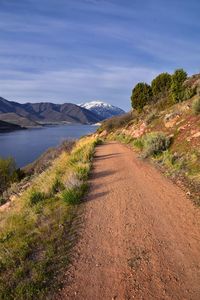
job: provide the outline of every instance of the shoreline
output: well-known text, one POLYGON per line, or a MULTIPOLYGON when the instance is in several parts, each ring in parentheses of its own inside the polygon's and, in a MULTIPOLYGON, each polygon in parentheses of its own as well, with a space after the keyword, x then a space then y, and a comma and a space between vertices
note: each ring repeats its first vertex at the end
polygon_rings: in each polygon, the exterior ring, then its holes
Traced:
MULTIPOLYGON (((42 124, 41 122, 38 126, 28 126, 26 127, 5 129, 5 130, 0 128, 0 134, 8 133, 17 131, 26 130, 37 129, 41 129, 47 127, 65 126, 70 125, 74 126, 78 125, 87 126, 92 126, 97 127, 101 125, 101 123, 84 123, 86 124, 80 123, 64 122, 60 123, 54 122, 56 123, 52 122, 50 123, 46 123, 42 124)), ((13 125, 20 126, 13 123, 13 125)))
POLYGON ((16 162, 18 168, 23 168, 32 163, 36 160, 42 155, 50 148, 60 147, 59 146, 63 141, 67 140, 71 140, 78 139, 81 137, 95 132, 98 127, 97 125, 83 124, 76 123, 74 124, 70 123, 66 124, 47 124, 39 128, 29 128, 22 132, 18 131, 12 131, 0 132, 0 142, 1 146, 0 153, 0 157, 5 158, 10 156, 14 158, 16 162))

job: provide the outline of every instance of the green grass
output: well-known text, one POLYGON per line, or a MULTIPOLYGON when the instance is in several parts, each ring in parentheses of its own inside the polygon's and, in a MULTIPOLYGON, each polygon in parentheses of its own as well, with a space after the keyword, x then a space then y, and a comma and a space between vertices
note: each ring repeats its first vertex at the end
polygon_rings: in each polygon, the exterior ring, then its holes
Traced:
POLYGON ((132 146, 140 150, 141 152, 143 150, 144 144, 142 138, 136 138, 133 142, 132 144, 134 145, 132 146))
POLYGON ((55 160, 52 166, 40 175, 31 183, 31 187, 26 190, 13 204, 11 208, 1 213, 0 218, 0 296, 1 300, 20 299, 48 299, 48 293, 52 293, 59 287, 63 272, 66 268, 70 260, 70 256, 73 251, 73 247, 77 237, 78 229, 75 221, 78 216, 79 204, 87 189, 87 184, 86 180, 90 169, 92 157, 94 153, 94 148, 97 143, 95 137, 81 139, 74 148, 70 155, 64 152, 55 160))
POLYGON ((32 190, 30 195, 30 199, 28 200, 30 200, 30 204, 33 205, 37 204, 39 202, 43 201, 45 198, 45 194, 41 192, 36 190, 32 190))
POLYGON ((164 151, 155 157, 154 156, 154 160, 165 166, 169 171, 170 169, 172 173, 176 172, 175 173, 185 170, 185 158, 182 156, 175 153, 174 152, 173 154, 169 148, 168 150, 164 151))
POLYGON ((64 191, 64 185, 62 181, 58 178, 55 178, 55 179, 52 185, 51 191, 52 195, 53 195, 62 191, 63 189, 64 191))
POLYGON ((83 195, 84 196, 88 189, 88 185, 86 183, 82 183, 81 186, 77 187, 69 188, 63 191, 62 195, 62 199, 68 204, 73 205, 79 204, 82 199, 83 195))

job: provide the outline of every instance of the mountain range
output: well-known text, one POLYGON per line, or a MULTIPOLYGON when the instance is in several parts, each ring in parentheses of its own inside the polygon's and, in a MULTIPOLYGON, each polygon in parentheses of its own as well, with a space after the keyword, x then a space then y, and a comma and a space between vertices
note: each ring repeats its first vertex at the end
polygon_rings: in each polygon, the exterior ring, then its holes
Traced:
POLYGON ((32 103, 28 103, 22 104, 17 102, 9 101, 1 97, 0 98, 0 120, 5 122, 18 125, 25 128, 41 126, 45 124, 77 123, 88 124, 92 124, 97 123, 107 118, 115 115, 124 113, 124 111, 118 108, 104 102, 96 101, 79 105, 73 104, 72 103, 56 104, 48 102, 32 103))

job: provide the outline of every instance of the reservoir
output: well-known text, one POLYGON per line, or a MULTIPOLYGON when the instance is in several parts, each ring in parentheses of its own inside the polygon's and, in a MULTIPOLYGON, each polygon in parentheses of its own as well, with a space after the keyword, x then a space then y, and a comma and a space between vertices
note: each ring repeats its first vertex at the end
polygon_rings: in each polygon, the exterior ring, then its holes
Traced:
POLYGON ((97 126, 77 124, 66 124, 68 125, 45 126, 41 128, 36 128, 24 130, 15 131, 7 133, 0 133, 0 157, 6 158, 7 157, 13 157, 16 162, 18 167, 22 167, 32 162, 36 159, 45 151, 50 147, 54 147, 60 144, 65 140, 70 139, 76 139, 88 134, 95 132, 97 128, 97 126))

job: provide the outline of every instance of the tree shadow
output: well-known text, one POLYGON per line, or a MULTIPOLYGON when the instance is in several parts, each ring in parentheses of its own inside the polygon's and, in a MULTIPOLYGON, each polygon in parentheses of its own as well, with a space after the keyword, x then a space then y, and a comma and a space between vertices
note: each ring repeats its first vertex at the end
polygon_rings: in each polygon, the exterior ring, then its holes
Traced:
MULTIPOLYGON (((89 183, 89 188, 88 193, 92 191, 97 191, 103 188, 101 187, 105 187, 104 188, 106 187, 102 184, 97 183, 92 180, 90 180, 89 183)), ((109 182, 111 185, 117 182, 120 182, 120 184, 126 179, 122 178, 119 178, 114 180, 113 180, 109 182)))
POLYGON ((121 156, 122 153, 118 152, 120 153, 113 153, 105 155, 95 155, 94 157, 95 161, 96 159, 99 160, 107 158, 113 158, 111 157, 121 156))
POLYGON ((84 198, 84 202, 95 201, 93 200, 98 200, 103 197, 109 194, 109 191, 105 191, 105 192, 89 193, 85 199, 84 198))
POLYGON ((116 173, 116 171, 108 170, 104 170, 106 171, 101 171, 96 173, 94 172, 95 173, 91 174, 90 178, 92 184, 92 180, 105 177, 112 175, 116 173))

